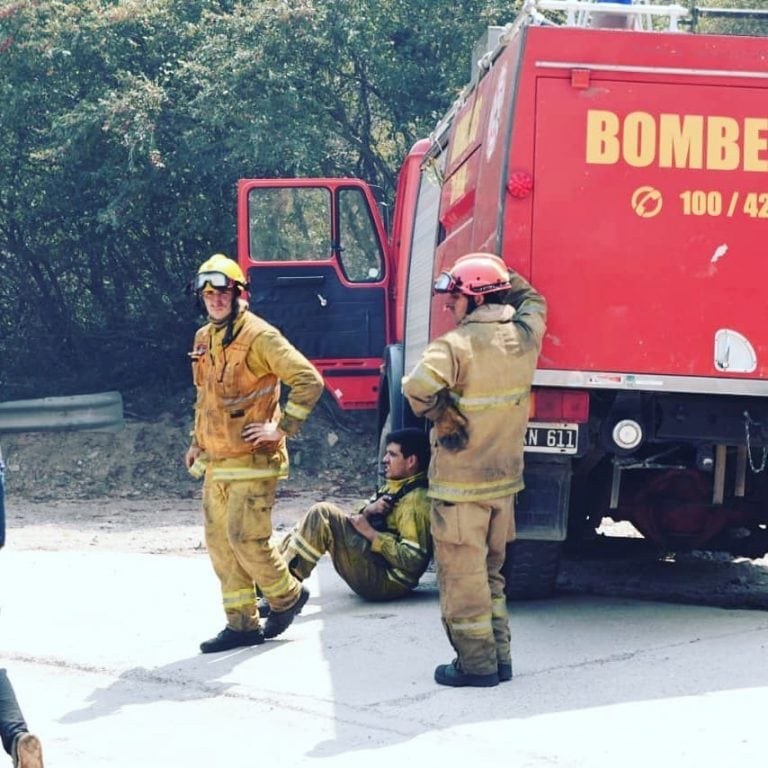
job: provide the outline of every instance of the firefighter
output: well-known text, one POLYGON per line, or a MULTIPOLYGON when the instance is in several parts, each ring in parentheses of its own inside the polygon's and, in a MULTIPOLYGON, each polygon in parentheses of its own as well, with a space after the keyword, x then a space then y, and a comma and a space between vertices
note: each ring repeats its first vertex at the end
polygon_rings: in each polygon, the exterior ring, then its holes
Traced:
MULTIPOLYGON (((386 481, 374 496, 356 514, 350 515, 332 503, 316 503, 283 539, 278 547, 292 574, 302 581, 310 575, 322 555, 328 552, 336 570, 353 591, 365 599, 375 601, 391 600, 403 597, 416 587, 432 556, 432 547, 429 526, 430 505, 427 495, 426 471, 429 461, 429 442, 426 434, 420 429, 400 429, 386 435, 383 461, 386 481)), ((267 599, 260 599, 259 606, 261 615, 268 615, 270 608, 267 599)))
POLYGON ((196 333, 191 354, 196 395, 194 432, 184 460, 190 471, 204 471, 203 500, 206 545, 221 587, 226 626, 219 634, 199 646, 203 653, 219 652, 242 646, 257 645, 284 632, 310 596, 307 590, 289 571, 270 539, 272 531, 271 515, 278 479, 288 476, 286 438, 297 433, 323 392, 323 380, 313 365, 272 326, 248 310, 240 292, 247 288, 245 278, 237 263, 222 254, 215 254, 200 266, 193 288, 205 307, 209 322, 196 333), (256 607, 256 585, 276 609, 261 628, 256 607), (291 388, 283 413, 279 405, 281 381, 291 388))
POLYGON ((529 410, 529 393, 545 328, 546 302, 523 277, 509 271, 503 261, 493 254, 473 253, 459 259, 450 271, 439 274, 434 286, 435 293, 447 294, 446 309, 451 312, 457 327, 430 343, 413 371, 403 381, 404 392, 414 412, 431 420, 432 455, 429 471, 429 495, 432 501, 431 518, 443 625, 457 656, 452 663, 436 667, 435 682, 451 686, 492 686, 512 678, 510 635, 502 571, 507 543, 515 538, 514 495, 523 488, 523 443, 529 410))

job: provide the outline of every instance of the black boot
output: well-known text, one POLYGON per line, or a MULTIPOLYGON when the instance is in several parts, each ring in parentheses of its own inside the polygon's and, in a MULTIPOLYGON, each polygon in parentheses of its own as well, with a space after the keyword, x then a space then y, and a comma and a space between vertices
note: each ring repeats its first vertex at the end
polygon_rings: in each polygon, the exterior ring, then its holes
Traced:
POLYGON ((464 672, 460 667, 457 659, 449 664, 439 665, 435 671, 435 680, 438 684, 456 687, 464 687, 468 686, 479 687, 490 687, 498 685, 500 678, 498 672, 494 672, 486 674, 476 674, 464 672))
POLYGON ((264 626, 264 637, 269 639, 278 636, 288 628, 295 618, 301 611, 309 596, 309 591, 302 584, 300 594, 295 604, 286 610, 280 611, 271 610, 264 626))
POLYGON ((222 631, 218 633, 215 637, 205 641, 200 644, 200 649, 202 653, 216 653, 240 647, 250 646, 262 644, 266 638, 261 628, 244 631, 236 631, 226 626, 222 631))
POLYGON ((512 665, 511 661, 506 663, 502 662, 498 662, 498 673, 499 681, 503 682, 512 680, 513 676, 513 672, 512 665))

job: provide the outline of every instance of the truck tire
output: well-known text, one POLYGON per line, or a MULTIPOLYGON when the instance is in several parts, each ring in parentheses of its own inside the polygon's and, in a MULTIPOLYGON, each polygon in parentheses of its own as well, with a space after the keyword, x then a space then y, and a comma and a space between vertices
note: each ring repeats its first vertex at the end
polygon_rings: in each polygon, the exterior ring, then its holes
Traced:
POLYGON ((502 573, 505 578, 505 593, 508 600, 538 599, 552 596, 555 591, 562 546, 562 542, 522 540, 508 544, 505 563, 502 568, 502 573))

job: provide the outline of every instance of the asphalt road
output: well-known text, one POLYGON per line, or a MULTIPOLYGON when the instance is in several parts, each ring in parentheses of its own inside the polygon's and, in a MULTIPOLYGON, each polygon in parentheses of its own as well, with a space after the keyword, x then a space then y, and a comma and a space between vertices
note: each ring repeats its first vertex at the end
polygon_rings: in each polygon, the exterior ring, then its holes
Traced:
POLYGON ((437 686, 431 677, 436 664, 451 660, 451 652, 441 629, 436 588, 431 576, 411 599, 392 604, 366 604, 348 592, 325 559, 308 584, 313 595, 303 613, 282 637, 257 648, 207 656, 197 653, 197 643, 222 628, 217 585, 206 558, 77 551, 9 551, 0 556, 0 665, 8 668, 33 729, 42 737, 48 768, 263 766, 354 766, 441 765, 588 768, 765 766, 768 743, 764 722, 768 704, 768 612, 580 594, 511 605, 515 679, 494 689, 453 689, 437 686))

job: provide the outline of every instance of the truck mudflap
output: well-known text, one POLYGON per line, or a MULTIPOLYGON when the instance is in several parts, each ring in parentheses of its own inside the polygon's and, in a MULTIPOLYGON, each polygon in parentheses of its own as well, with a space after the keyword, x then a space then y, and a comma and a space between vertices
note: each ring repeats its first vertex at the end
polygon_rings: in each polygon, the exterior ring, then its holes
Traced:
POLYGON ((568 526, 568 513, 572 472, 571 458, 550 453, 534 454, 526 452, 525 479, 525 488, 516 498, 515 511, 517 538, 507 546, 506 557, 502 570, 505 581, 505 594, 507 599, 516 600, 536 599, 550 597, 555 592, 563 543, 566 538, 568 526))
POLYGON ((563 457, 545 454, 536 456, 526 453, 525 478, 525 489, 517 496, 515 510, 517 539, 561 542, 566 539, 568 526, 568 512, 572 469, 570 459, 563 457))
POLYGON ((508 600, 524 600, 546 598, 552 596, 556 589, 562 546, 562 542, 546 541, 515 541, 507 545, 506 559, 501 571, 505 579, 505 594, 508 600))

